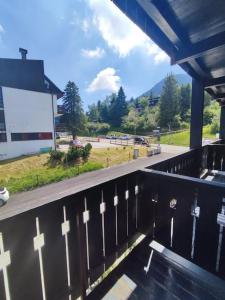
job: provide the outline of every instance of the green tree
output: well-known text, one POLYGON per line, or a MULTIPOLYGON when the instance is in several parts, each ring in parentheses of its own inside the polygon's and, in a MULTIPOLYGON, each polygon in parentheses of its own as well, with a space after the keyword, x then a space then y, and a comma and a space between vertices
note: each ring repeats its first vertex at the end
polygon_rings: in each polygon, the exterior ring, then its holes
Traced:
POLYGON ((191 88, 190 84, 186 84, 188 85, 182 85, 180 88, 180 96, 179 94, 180 101, 180 116, 182 121, 187 121, 188 113, 189 110, 191 105, 191 88))
POLYGON ((209 106, 211 103, 212 99, 211 95, 207 92, 205 90, 204 95, 204 107, 209 106))
POLYGON ((111 126, 107 123, 99 122, 89 122, 87 123, 87 127, 88 129, 90 134, 92 135, 101 134, 105 134, 109 131, 110 127, 111 126))
POLYGON ((148 108, 149 104, 149 97, 143 96, 145 97, 141 97, 139 100, 139 104, 140 102, 141 109, 146 110, 144 109, 148 108))
POLYGON ((205 105, 203 116, 203 124, 206 125, 213 123, 213 121, 218 120, 220 120, 220 107, 218 102, 216 101, 211 101, 210 105, 206 106, 205 105))
POLYGON ((97 105, 98 107, 100 118, 100 120, 99 121, 108 123, 110 118, 109 117, 109 109, 111 101, 112 96, 113 98, 113 93, 111 96, 107 96, 103 101, 98 101, 97 105))
POLYGON ((86 121, 82 106, 82 102, 79 94, 79 90, 75 83, 71 81, 69 81, 66 86, 64 92, 63 100, 63 104, 65 111, 65 113, 63 117, 65 125, 68 131, 70 131, 74 139, 76 138, 77 134, 81 131, 85 129, 85 125, 86 121))
POLYGON ((160 107, 159 112, 160 126, 163 128, 169 128, 173 127, 173 118, 177 115, 179 114, 178 95, 178 88, 176 78, 171 74, 166 77, 164 84, 162 92, 160 99, 160 107))
POLYGON ((140 127, 139 126, 140 119, 137 112, 135 108, 131 107, 131 109, 129 111, 128 115, 124 116, 123 119, 122 124, 122 128, 132 133, 136 134, 136 130, 140 127))
POLYGON ((115 95, 112 99, 110 107, 110 122, 112 126, 119 127, 121 126, 123 117, 128 113, 127 105, 126 101, 126 97, 122 87, 121 86, 116 97, 115 95))
POLYGON ((98 122, 100 119, 100 114, 99 110, 98 105, 94 104, 90 104, 92 105, 89 105, 88 110, 87 117, 88 115, 88 120, 91 122, 98 122))
POLYGON ((153 106, 155 107, 146 107, 142 114, 143 120, 143 129, 146 131, 151 131, 156 128, 158 124, 159 112, 158 106, 153 106))

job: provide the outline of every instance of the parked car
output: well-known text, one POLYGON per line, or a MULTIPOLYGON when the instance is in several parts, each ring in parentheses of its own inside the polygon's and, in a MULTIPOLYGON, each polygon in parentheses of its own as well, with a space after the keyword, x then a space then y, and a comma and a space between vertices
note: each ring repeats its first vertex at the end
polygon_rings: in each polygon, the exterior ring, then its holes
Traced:
POLYGON ((145 138, 141 137, 134 137, 134 143, 136 144, 149 146, 149 144, 147 140, 145 138))
POLYGON ((120 137, 122 140, 129 140, 130 138, 130 136, 126 135, 124 135, 120 137))
POLYGON ((6 204, 9 198, 9 194, 8 190, 4 187, 0 187, 0 207, 6 204))
POLYGON ((105 137, 108 139, 116 139, 118 138, 114 135, 109 135, 105 137))
POLYGON ((77 139, 74 139, 76 140, 72 140, 70 143, 71 148, 72 147, 83 148, 83 145, 81 141, 77 139))

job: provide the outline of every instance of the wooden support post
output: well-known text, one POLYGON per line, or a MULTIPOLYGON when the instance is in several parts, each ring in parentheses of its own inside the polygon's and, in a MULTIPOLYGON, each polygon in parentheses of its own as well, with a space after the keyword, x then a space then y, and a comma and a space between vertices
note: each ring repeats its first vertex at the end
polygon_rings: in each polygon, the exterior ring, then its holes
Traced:
POLYGON ((203 119, 204 99, 204 88, 202 82, 197 80, 193 78, 192 81, 192 90, 191 111, 191 119, 190 140, 190 148, 193 149, 198 148, 202 146, 202 135, 203 119))
POLYGON ((221 111, 220 124, 220 139, 225 140, 225 105, 221 107, 221 111))

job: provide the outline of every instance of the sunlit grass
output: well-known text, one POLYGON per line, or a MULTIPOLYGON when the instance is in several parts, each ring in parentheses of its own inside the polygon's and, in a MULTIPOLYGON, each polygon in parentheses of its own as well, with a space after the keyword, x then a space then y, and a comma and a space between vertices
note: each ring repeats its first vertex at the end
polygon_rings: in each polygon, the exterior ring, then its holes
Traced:
MULTIPOLYGON (((133 151, 134 147, 132 146, 117 146, 119 147, 112 148, 92 149, 91 155, 89 161, 97 162, 103 164, 105 168, 106 167, 115 165, 127 162, 133 159, 133 151)), ((139 157, 143 157, 147 155, 147 151, 146 147, 138 146, 134 148, 139 148, 139 157)))
MULTIPOLYGON (((188 130, 185 131, 171 134, 163 135, 161 137, 161 144, 175 145, 180 146, 189 146, 190 140, 190 131, 188 130)), ((203 138, 206 139, 215 139, 216 137, 215 135, 210 133, 210 128, 209 126, 205 126, 203 129, 203 138)))
MULTIPOLYGON (((49 166, 48 161, 49 154, 44 154, 29 156, 25 156, 18 158, 1 162, 0 163, 0 186, 6 186, 12 194, 13 193, 28 190, 47 184, 76 176, 82 173, 100 169, 106 167, 108 167, 126 162, 133 159, 133 147, 123 147, 119 146, 115 148, 92 149, 90 157, 88 162, 84 164, 80 163, 79 165, 71 166, 66 167, 62 165, 53 168, 49 166)), ((146 156, 146 147, 139 146, 140 157, 146 156)))

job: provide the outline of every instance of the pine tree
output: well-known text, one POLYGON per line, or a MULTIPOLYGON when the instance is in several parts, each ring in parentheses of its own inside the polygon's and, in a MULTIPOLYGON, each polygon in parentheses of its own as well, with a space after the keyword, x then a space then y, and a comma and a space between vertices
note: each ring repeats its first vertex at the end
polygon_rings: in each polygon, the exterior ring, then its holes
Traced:
POLYGON ((128 111, 125 93, 124 92, 122 87, 120 87, 117 96, 112 97, 110 108, 110 124, 116 127, 120 127, 122 123, 122 119, 126 114, 127 116, 128 111))
POLYGON ((166 128, 177 127, 177 118, 179 113, 178 94, 178 88, 176 78, 171 74, 166 77, 164 84, 162 92, 160 99, 160 111, 159 113, 160 125, 162 128, 166 128))
POLYGON ((73 139, 75 139, 78 133, 85 128, 85 118, 82 106, 82 102, 79 94, 79 90, 75 83, 71 81, 69 81, 66 86, 65 91, 64 89, 63 104, 65 110, 64 119, 65 125, 68 131, 70 131, 73 137, 73 139))
POLYGON ((190 84, 186 84, 188 85, 182 85, 180 89, 180 115, 182 120, 185 121, 186 121, 187 112, 189 111, 191 104, 191 89, 190 84))

